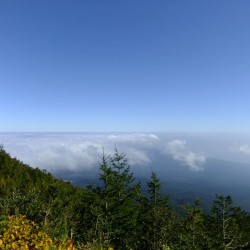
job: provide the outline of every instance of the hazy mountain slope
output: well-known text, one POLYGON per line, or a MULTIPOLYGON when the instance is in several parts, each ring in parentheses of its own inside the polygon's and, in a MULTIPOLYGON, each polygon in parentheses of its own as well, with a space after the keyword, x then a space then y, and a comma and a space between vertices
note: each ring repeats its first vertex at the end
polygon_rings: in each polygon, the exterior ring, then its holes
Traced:
POLYGON ((231 195, 236 203, 248 210, 250 210, 250 202, 248 198, 250 194, 250 165, 246 164, 238 163, 216 159, 209 158, 203 166, 203 170, 199 171, 192 171, 188 169, 188 167, 183 165, 169 157, 164 156, 158 160, 153 168, 158 174, 162 182, 163 191, 170 194, 175 204, 180 204, 191 201, 197 196, 201 198, 204 203, 210 204, 213 199, 215 194, 220 194, 231 195))
MULTIPOLYGON (((202 170, 198 171, 191 171, 189 167, 173 159, 169 155, 163 154, 156 150, 154 151, 150 151, 152 162, 145 166, 132 166, 131 168, 137 178, 142 184, 143 189, 145 189, 145 183, 148 181, 152 171, 156 171, 162 183, 162 192, 169 195, 172 202, 176 205, 181 205, 187 202, 192 202, 196 197, 200 197, 206 209, 209 209, 209 205, 214 198, 216 194, 220 194, 231 195, 236 204, 241 205, 245 210, 250 210, 250 202, 248 198, 250 195, 250 165, 216 159, 208 158, 204 165, 202 170)), ((55 173, 56 176, 65 179, 72 181, 76 185, 84 186, 90 183, 98 183, 99 174, 98 165, 94 168, 87 171, 77 172, 65 170, 55 173)))

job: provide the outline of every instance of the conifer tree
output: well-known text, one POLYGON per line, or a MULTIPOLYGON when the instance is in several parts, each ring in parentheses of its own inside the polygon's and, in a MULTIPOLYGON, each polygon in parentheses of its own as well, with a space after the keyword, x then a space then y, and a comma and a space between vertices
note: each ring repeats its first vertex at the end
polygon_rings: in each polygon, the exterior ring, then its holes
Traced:
POLYGON ((100 165, 100 179, 101 183, 100 187, 92 185, 89 189, 89 197, 92 201, 91 211, 85 210, 85 215, 92 219, 92 227, 87 230, 94 236, 93 242, 98 245, 102 244, 104 246, 114 246, 115 249, 131 249, 136 232, 136 224, 139 210, 137 202, 140 191, 140 187, 139 184, 135 184, 133 174, 130 169, 126 156, 124 154, 120 154, 116 148, 114 154, 107 156, 103 154, 100 165))
POLYGON ((152 172, 151 178, 149 182, 147 182, 148 190, 148 195, 142 199, 141 216, 140 220, 141 228, 141 244, 145 250, 146 249, 155 250, 162 249, 163 245, 166 245, 168 241, 170 229, 172 221, 171 222, 173 214, 171 206, 169 205, 168 198, 160 194, 160 190, 161 186, 160 181, 157 177, 156 173, 152 172))
POLYGON ((207 239, 205 227, 204 222, 205 224, 205 215, 201 206, 201 203, 199 199, 195 199, 193 206, 187 205, 183 206, 184 211, 186 215, 182 217, 181 222, 181 231, 179 234, 179 236, 181 240, 179 249, 187 249, 200 250, 207 249, 207 239))
POLYGON ((244 223, 244 218, 247 218, 247 214, 238 207, 233 206, 233 202, 231 196, 216 195, 216 199, 213 203, 212 210, 211 208, 211 213, 208 218, 209 225, 209 229, 210 241, 211 242, 210 247, 212 249, 221 249, 225 250, 230 249, 243 249, 249 244, 242 229, 241 223, 244 223))

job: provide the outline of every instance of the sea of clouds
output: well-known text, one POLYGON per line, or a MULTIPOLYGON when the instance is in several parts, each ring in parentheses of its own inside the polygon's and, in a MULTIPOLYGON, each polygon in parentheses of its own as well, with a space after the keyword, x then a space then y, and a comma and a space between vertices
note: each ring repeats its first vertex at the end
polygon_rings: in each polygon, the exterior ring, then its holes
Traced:
POLYGON ((239 137, 232 137, 229 141, 228 137, 212 135, 165 134, 149 133, 0 133, 0 143, 10 155, 17 158, 33 167, 55 171, 65 169, 76 171, 88 169, 98 166, 103 153, 107 155, 112 154, 116 147, 120 153, 125 153, 131 165, 144 166, 150 165, 152 161, 152 152, 156 150, 162 154, 168 155, 192 171, 198 171, 203 170, 204 165, 209 157, 224 158, 229 158, 233 156, 235 160, 243 159, 243 161, 250 161, 250 140, 239 140, 239 137))

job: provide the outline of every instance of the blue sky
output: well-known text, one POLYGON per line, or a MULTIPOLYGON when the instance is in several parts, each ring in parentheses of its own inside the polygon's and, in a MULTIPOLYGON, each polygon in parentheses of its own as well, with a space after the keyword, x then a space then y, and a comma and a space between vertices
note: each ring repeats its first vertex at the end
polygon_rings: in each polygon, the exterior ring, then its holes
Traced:
POLYGON ((0 131, 93 131, 142 131, 241 132, 250 132, 250 1, 221 0, 201 1, 169 0, 163 1, 116 1, 52 1, 48 0, 38 1, 28 0, 20 1, 0 1, 0 118, 0 131))

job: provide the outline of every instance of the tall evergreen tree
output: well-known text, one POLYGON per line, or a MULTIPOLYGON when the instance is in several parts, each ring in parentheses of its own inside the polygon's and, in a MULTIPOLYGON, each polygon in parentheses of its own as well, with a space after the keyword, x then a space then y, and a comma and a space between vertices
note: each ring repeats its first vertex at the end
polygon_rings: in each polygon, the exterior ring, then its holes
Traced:
POLYGON ((148 190, 148 195, 142 199, 142 204, 140 217, 141 231, 140 235, 141 237, 141 247, 143 246, 144 249, 155 250, 162 249, 162 246, 167 244, 170 233, 169 234, 172 221, 173 215, 172 209, 170 205, 166 196, 161 195, 160 190, 161 186, 160 181, 157 177, 156 173, 152 172, 151 178, 149 182, 147 182, 148 190))
POLYGON ((194 203, 192 206, 188 205, 183 206, 183 207, 185 214, 181 219, 181 229, 179 234, 180 240, 180 244, 179 249, 184 249, 189 250, 187 249, 200 250, 207 249, 207 239, 205 227, 204 222, 205 224, 205 215, 201 206, 201 203, 199 199, 195 199, 194 203))
POLYGON ((210 249, 221 249, 225 250, 230 249, 243 249, 248 246, 248 242, 245 235, 244 230, 243 232, 241 223, 244 223, 244 219, 247 218, 247 214, 238 207, 233 206, 233 202, 231 196, 216 195, 216 199, 213 204, 210 215, 208 216, 209 228, 208 232, 210 237, 210 249))
POLYGON ((86 208, 85 213, 85 217, 91 218, 92 223, 92 227, 87 230, 95 237, 93 241, 96 245, 101 244, 105 246, 114 246, 115 249, 131 249, 134 243, 133 242, 135 238, 136 230, 136 224, 139 211, 139 206, 137 201, 140 193, 140 185, 134 183, 134 178, 126 157, 124 154, 120 154, 116 148, 114 154, 107 156, 103 154, 100 165, 100 177, 101 187, 93 186, 89 189, 89 198, 92 200, 91 211, 86 208))

